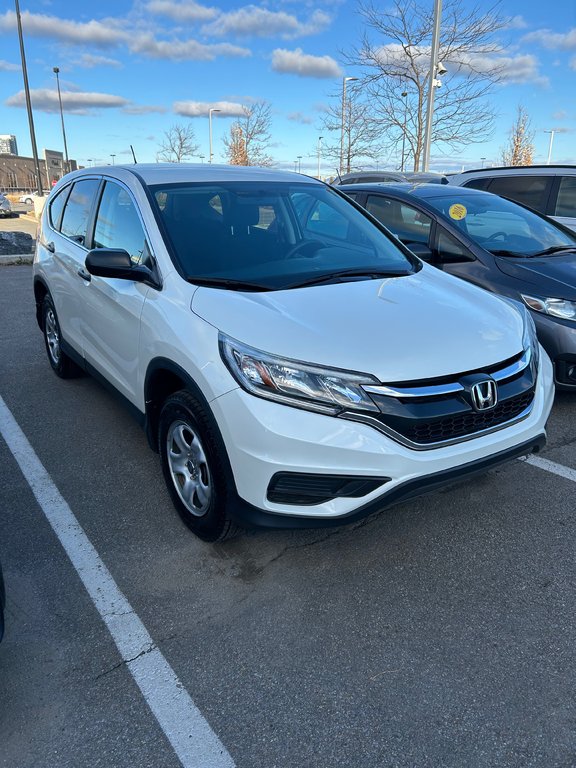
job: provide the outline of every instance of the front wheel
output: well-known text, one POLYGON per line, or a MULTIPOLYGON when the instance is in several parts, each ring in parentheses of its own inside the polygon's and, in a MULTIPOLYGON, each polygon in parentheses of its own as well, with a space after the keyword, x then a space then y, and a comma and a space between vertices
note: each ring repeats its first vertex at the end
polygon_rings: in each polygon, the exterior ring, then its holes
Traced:
POLYGON ((223 460, 211 424, 198 400, 187 391, 182 390, 169 397, 162 407, 159 422, 159 444, 163 473, 171 498, 183 521, 198 537, 206 541, 221 541, 234 535, 238 530, 227 514, 226 507, 229 494, 223 460))

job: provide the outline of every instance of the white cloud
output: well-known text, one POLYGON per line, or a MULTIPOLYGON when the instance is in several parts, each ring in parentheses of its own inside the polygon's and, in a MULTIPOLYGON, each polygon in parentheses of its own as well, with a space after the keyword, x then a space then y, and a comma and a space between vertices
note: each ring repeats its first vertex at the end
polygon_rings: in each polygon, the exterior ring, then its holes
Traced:
POLYGON ((287 115, 287 120, 307 125, 313 124, 313 120, 308 116, 304 115, 300 112, 296 112, 287 115))
POLYGON ((202 30, 205 35, 222 36, 231 35, 241 37, 266 37, 279 36, 287 39, 316 34, 325 30, 331 24, 331 18, 326 12, 315 10, 306 22, 301 22, 294 16, 282 11, 275 12, 252 5, 248 5, 238 10, 223 14, 213 22, 204 26, 202 30))
POLYGON ((243 105, 238 103, 224 101, 214 102, 178 101, 173 104, 173 111, 178 115, 190 117, 208 117, 210 109, 219 109, 218 117, 242 117, 245 113, 243 105))
POLYGON ((524 36, 522 42, 529 42, 538 44, 546 48, 569 50, 576 49, 576 27, 565 33, 555 33, 547 29, 538 30, 524 36))
POLYGON ((18 71, 22 68, 19 64, 15 64, 8 62, 4 60, 0 60, 0 71, 18 71))
POLYGON ((510 18, 509 19, 505 27, 507 29, 524 29, 528 27, 528 24, 524 18, 519 15, 517 15, 510 18))
POLYGON ((563 110, 559 110, 561 111, 554 112, 552 116, 554 120, 565 120, 568 116, 567 112, 563 110))
POLYGON ((300 77, 323 78, 336 78, 342 76, 342 71, 335 60, 331 57, 327 55, 320 57, 306 54, 299 48, 292 51, 284 49, 277 49, 273 51, 272 58, 272 69, 278 73, 287 74, 293 74, 300 77))
POLYGON ((209 7, 201 5, 191 0, 183 0, 183 2, 177 2, 174 0, 152 0, 145 5, 146 10, 153 14, 165 16, 173 20, 181 23, 192 22, 205 22, 215 18, 219 12, 216 8, 209 7))
POLYGON ((250 50, 226 43, 211 45, 206 45, 192 39, 186 40, 158 40, 150 35, 145 34, 139 36, 130 43, 131 52, 139 53, 155 59, 182 60, 210 61, 219 56, 240 57, 248 57, 252 55, 250 50))
POLYGON ((115 68, 122 68, 123 64, 119 61, 108 57, 89 54, 85 53, 78 59, 74 61, 74 65, 89 69, 101 66, 109 66, 115 68))
MULTIPOLYGON (((61 95, 64 112, 75 114, 89 114, 95 109, 102 109, 124 107, 129 105, 129 100, 110 94, 91 92, 75 92, 63 91, 61 95)), ((33 107, 38 110, 49 113, 55 113, 59 112, 58 90, 42 89, 33 89, 30 93, 33 107)), ((5 100, 5 105, 15 107, 25 107, 25 95, 23 90, 5 100)))
MULTIPOLYGON (((23 30, 26 35, 49 38, 64 42, 101 47, 111 47, 127 38, 126 33, 116 27, 116 21, 110 19, 101 21, 77 22, 46 15, 35 14, 25 11, 21 13, 23 30)), ((12 32, 17 28, 16 15, 12 10, 0 15, 0 32, 12 32)))

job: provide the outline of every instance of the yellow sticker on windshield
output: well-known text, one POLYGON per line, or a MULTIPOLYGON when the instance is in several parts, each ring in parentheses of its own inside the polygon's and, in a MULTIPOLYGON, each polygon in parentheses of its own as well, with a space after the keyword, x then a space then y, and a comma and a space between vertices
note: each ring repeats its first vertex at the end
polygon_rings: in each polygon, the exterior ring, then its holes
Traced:
POLYGON ((467 209, 464 205, 460 204, 453 204, 449 209, 449 214, 450 218, 458 221, 464 219, 467 214, 467 209))

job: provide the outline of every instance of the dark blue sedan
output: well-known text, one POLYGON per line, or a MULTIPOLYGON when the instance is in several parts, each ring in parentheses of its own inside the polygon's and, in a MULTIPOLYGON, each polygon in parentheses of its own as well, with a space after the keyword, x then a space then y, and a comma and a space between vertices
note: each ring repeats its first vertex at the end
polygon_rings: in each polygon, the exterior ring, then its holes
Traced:
POLYGON ((437 184, 389 184, 358 184, 341 187, 342 191, 366 209, 420 258, 442 270, 489 290, 522 302, 531 310, 541 343, 553 360, 556 384, 559 388, 576 390, 576 233, 518 204, 483 191, 437 184))

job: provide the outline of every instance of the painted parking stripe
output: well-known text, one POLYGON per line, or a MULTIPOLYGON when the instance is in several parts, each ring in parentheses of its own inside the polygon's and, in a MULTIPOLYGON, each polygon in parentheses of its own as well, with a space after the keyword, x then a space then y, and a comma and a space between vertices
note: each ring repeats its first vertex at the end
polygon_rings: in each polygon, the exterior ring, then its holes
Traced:
POLYGON ((234 768, 234 761, 202 715, 162 654, 158 649, 145 627, 116 583, 44 467, 2 398, 0 396, 0 433, 20 467, 22 473, 107 627, 122 657, 152 712, 184 768, 234 768))
POLYGON ((570 480, 576 483, 576 470, 546 459, 534 456, 529 456, 523 459, 525 462, 544 470, 570 480))

